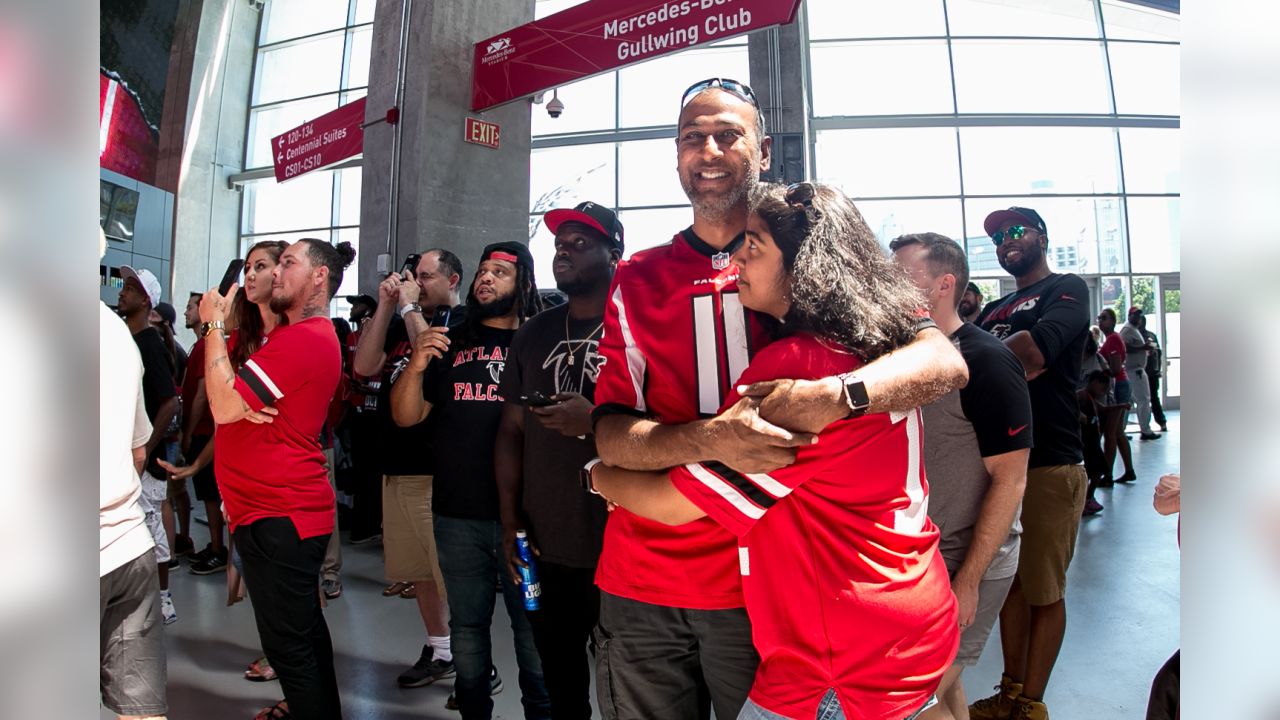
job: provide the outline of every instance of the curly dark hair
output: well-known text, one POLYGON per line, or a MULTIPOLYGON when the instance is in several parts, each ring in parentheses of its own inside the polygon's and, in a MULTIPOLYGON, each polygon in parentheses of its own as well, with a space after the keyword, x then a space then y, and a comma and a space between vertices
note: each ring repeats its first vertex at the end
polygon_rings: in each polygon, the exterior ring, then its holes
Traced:
MULTIPOLYGON (((514 309, 521 324, 543 310, 543 302, 536 285, 533 268, 521 263, 517 263, 514 309)), ((457 332, 457 342, 451 347, 451 351, 475 347, 479 341, 484 313, 479 311, 480 304, 475 296, 474 285, 469 290, 465 301, 466 311, 465 320, 457 332)))
POLYGON ((925 306, 923 298, 900 267, 888 257, 854 204, 838 189, 822 184, 802 183, 789 187, 761 182, 753 188, 750 199, 752 211, 764 221, 781 252, 784 268, 790 278, 790 306, 779 330, 784 334, 803 330, 839 343, 867 361, 910 343, 915 337, 918 312, 925 306))
MULTIPOLYGON (((238 369, 242 367, 252 354, 262 347, 265 325, 259 307, 248 300, 245 290, 242 285, 237 292, 231 306, 231 316, 235 318, 238 332, 236 345, 229 352, 229 358, 234 368, 238 369)), ((281 240, 269 240, 259 242, 250 247, 245 256, 246 261, 256 251, 266 252, 277 264, 288 243, 281 240)), ((278 316, 278 324, 284 324, 284 316, 278 316)))

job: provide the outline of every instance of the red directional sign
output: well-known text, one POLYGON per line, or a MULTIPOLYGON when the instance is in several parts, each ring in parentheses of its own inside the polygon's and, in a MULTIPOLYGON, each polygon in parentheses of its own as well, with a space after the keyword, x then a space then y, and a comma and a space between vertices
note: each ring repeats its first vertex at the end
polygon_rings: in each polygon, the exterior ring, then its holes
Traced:
POLYGON ((619 67, 764 28, 792 22, 801 0, 592 0, 484 40, 474 46, 471 110, 479 111, 619 67))
POLYGON ((466 116, 464 128, 464 142, 476 144, 495 149, 499 148, 500 142, 500 128, 498 124, 480 120, 466 116))
POLYGON ((326 168, 362 152, 366 98, 361 98, 273 138, 271 142, 275 177, 280 182, 298 177, 308 172, 326 168))

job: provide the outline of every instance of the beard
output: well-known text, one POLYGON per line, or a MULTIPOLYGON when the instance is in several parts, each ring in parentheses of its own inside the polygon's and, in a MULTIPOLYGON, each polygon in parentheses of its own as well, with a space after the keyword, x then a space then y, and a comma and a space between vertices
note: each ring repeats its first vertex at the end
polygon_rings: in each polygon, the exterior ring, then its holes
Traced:
POLYGON ((278 295, 272 292, 269 301, 269 307, 271 311, 277 314, 285 314, 292 308, 295 303, 296 298, 282 294, 278 295))
POLYGON ((732 210, 745 204, 750 189, 759 182, 759 168, 755 158, 744 159, 742 168, 743 172, 742 181, 737 185, 722 193, 699 190, 695 187, 692 170, 688 176, 681 172, 680 179, 683 190, 690 201, 696 215, 702 216, 713 222, 720 222, 727 219, 732 210))
POLYGON ((480 303, 473 294, 469 295, 467 302, 469 317, 473 315, 480 320, 505 316, 511 313, 516 303, 516 295, 513 291, 510 295, 500 297, 486 304, 480 303))
POLYGON ((977 308, 975 304, 963 299, 957 308, 958 314, 962 317, 966 317, 974 313, 977 308))
POLYGON ((1044 256, 1044 250, 1038 240, 1029 248, 1023 251, 1021 256, 1017 261, 1008 262, 1002 257, 998 259, 1000 266, 1016 278, 1025 275, 1036 267, 1044 256))

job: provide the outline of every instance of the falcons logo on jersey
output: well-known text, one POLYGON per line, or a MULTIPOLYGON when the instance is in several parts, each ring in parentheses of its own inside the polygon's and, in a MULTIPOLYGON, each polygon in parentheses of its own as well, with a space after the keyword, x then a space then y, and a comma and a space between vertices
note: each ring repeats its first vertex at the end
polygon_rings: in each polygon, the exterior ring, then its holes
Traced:
POLYGON ((499 383, 501 374, 506 362, 499 360, 493 360, 487 363, 487 368, 491 378, 495 384, 499 383))
POLYGON ((569 362, 570 352, 583 352, 584 341, 560 341, 548 355, 542 364, 543 371, 554 367, 555 393, 568 392, 581 393, 584 384, 589 383, 594 386, 605 361, 604 357, 598 354, 598 341, 585 341, 585 353, 581 364, 569 362))

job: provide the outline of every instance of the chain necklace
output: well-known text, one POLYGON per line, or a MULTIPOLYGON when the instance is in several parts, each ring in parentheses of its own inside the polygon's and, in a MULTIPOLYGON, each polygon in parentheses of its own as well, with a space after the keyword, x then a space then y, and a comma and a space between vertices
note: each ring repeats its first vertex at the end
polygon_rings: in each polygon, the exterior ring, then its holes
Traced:
POLYGON ((569 328, 569 314, 566 310, 565 323, 565 334, 566 344, 569 348, 567 361, 567 365, 572 366, 575 364, 575 354, 593 339, 596 334, 602 330, 603 326, 603 321, 599 324, 584 338, 578 341, 576 347, 570 335, 569 328))

